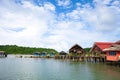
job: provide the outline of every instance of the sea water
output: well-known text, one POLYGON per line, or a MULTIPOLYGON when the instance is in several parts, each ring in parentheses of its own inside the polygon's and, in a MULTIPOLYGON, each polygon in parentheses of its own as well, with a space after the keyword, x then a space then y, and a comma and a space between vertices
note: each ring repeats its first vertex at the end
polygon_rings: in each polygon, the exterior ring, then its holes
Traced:
POLYGON ((106 63, 102 63, 84 62, 75 62, 67 60, 59 60, 53 59, 35 58, 22 58, 10 57, 9 56, 6 58, 0 58, 0 80, 120 80, 120 67, 117 67, 104 64, 106 63))

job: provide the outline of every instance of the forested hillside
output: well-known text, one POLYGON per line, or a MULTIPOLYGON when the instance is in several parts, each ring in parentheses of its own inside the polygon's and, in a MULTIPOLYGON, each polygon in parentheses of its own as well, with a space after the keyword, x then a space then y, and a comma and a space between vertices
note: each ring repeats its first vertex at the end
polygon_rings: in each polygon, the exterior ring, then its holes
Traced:
POLYGON ((15 45, 0 45, 0 51, 4 51, 9 54, 33 54, 35 52, 41 52, 52 53, 50 52, 57 54, 58 52, 56 50, 47 48, 38 48, 32 47, 34 48, 28 47, 22 47, 15 45))
POLYGON ((91 48, 84 48, 87 54, 88 52, 89 54, 89 52, 91 48))

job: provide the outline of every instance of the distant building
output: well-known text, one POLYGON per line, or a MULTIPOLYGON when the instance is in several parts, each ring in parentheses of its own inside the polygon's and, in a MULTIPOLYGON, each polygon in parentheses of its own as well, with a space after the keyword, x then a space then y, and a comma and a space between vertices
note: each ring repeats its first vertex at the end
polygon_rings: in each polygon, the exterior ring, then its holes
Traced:
POLYGON ((35 52, 34 55, 36 56, 40 56, 40 52, 35 52))
POLYGON ((5 51, 0 51, 0 57, 7 57, 7 53, 6 55, 5 51))
POLYGON ((40 55, 40 57, 46 57, 47 55, 47 53, 45 52, 41 52, 40 55))
POLYGON ((67 53, 63 51, 62 51, 58 54, 61 55, 67 55, 67 53))
POLYGON ((82 55, 86 52, 85 51, 80 45, 76 44, 74 45, 69 49, 69 53, 76 55, 82 55))
POLYGON ((50 53, 44 52, 36 52, 35 51, 34 56, 41 57, 51 57, 51 58, 55 56, 55 53, 53 52, 48 52, 50 53))
POLYGON ((50 57, 54 57, 55 55, 55 53, 53 52, 48 53, 50 54, 50 57))

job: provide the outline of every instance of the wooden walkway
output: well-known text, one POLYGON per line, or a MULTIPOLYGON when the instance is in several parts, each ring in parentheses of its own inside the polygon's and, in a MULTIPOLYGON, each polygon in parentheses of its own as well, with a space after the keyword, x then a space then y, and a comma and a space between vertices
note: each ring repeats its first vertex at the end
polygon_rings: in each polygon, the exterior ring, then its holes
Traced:
POLYGON ((106 61, 105 57, 93 56, 87 56, 89 57, 81 56, 55 56, 55 59, 65 59, 63 60, 69 59, 69 60, 81 62, 81 61, 88 62, 106 62, 106 61))

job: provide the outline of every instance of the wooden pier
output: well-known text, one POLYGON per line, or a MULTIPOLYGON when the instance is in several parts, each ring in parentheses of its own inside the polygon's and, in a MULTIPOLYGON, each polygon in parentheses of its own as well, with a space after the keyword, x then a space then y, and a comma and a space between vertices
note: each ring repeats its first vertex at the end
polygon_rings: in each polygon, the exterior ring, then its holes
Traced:
POLYGON ((62 56, 58 55, 60 56, 55 56, 55 59, 61 59, 65 60, 68 59, 73 61, 82 62, 80 61, 84 62, 82 61, 87 62, 106 62, 106 58, 105 57, 97 56, 67 56, 69 55, 65 56, 62 56))

